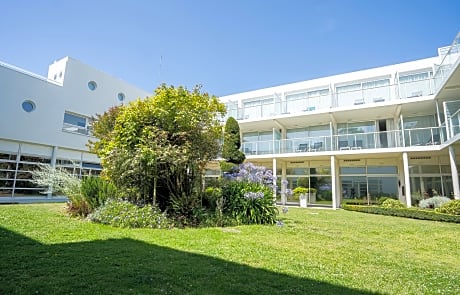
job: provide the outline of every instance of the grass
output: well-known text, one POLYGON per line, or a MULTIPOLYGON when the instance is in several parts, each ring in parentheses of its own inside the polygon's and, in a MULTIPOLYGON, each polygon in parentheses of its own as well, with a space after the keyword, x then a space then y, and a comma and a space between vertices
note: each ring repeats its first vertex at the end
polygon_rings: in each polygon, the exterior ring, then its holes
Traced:
POLYGON ((120 229, 65 217, 62 204, 35 204, 31 205, 0 205, 0 294, 297 294, 460 294, 460 225, 367 214, 357 212, 290 208, 288 213, 280 216, 285 226, 244 226, 229 228, 208 228, 177 230, 120 229))

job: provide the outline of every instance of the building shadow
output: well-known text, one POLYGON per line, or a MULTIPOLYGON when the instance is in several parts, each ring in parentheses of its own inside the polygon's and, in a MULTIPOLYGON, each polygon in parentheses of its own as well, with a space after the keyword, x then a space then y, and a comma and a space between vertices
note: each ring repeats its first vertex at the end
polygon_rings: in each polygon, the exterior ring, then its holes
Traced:
POLYGON ((378 294, 370 292, 348 288, 323 282, 278 273, 199 254, 191 253, 154 245, 131 239, 116 239, 47 245, 38 242, 4 228, 0 227, 0 294, 355 294, 378 294))

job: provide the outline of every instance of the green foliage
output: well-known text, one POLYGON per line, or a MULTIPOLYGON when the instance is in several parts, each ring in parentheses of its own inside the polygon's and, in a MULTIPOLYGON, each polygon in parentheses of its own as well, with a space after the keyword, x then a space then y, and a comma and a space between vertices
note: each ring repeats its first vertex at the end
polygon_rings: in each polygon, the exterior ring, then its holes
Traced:
POLYGON ((379 199, 378 197, 377 203, 378 205, 382 205, 386 200, 391 199, 390 197, 380 197, 379 199))
POLYGON ((309 192, 309 189, 301 186, 299 186, 295 188, 294 187, 293 192, 294 196, 298 196, 297 197, 302 194, 305 194, 309 192))
POLYGON ((95 126, 97 130, 94 134, 101 142, 92 147, 101 159, 105 175, 120 189, 134 201, 141 200, 145 202, 157 203, 163 210, 171 206, 172 197, 177 196, 191 195, 201 190, 201 177, 206 164, 211 160, 215 159, 219 150, 219 141, 222 129, 218 118, 225 113, 225 106, 215 97, 201 91, 199 86, 190 91, 183 87, 176 88, 163 85, 155 90, 154 96, 141 100, 134 101, 96 120, 95 126))
POLYGON ((223 202, 222 195, 222 189, 218 187, 209 187, 205 189, 203 201, 203 205, 207 208, 213 210, 217 207, 219 202, 223 202))
POLYGON ((406 207, 403 203, 398 200, 393 199, 389 198, 388 198, 382 203, 381 207, 386 208, 404 208, 406 207))
POLYGON ((176 222, 178 226, 198 226, 201 222, 207 218, 207 214, 205 209, 201 206, 199 198, 195 194, 189 195, 185 195, 179 196, 171 196, 170 215, 176 222))
POLYGON ((425 209, 432 209, 441 207, 443 204, 448 202, 451 201, 449 198, 445 197, 444 197, 437 196, 422 200, 419 203, 419 207, 425 209))
POLYGON ((267 186, 257 183, 253 183, 245 181, 229 181, 222 187, 222 194, 225 202, 223 211, 236 219, 238 223, 247 224, 275 224, 278 213, 278 210, 274 203, 272 190, 267 186))
POLYGON ((438 208, 437 207, 436 212, 455 215, 460 215, 460 200, 456 199, 458 200, 452 200, 443 204, 438 208))
POLYGON ((415 208, 386 208, 371 206, 347 205, 342 205, 342 208, 346 210, 375 214, 384 215, 403 217, 409 218, 418 219, 447 222, 460 223, 460 216, 440 213, 436 212, 432 210, 423 210, 415 208))
POLYGON ((235 164, 240 164, 244 162, 245 158, 245 154, 240 150, 241 144, 240 133, 240 129, 237 120, 232 117, 229 117, 226 122, 224 133, 224 141, 223 145, 222 156, 227 162, 235 164))
POLYGON ((105 201, 110 198, 116 198, 117 194, 117 190, 113 184, 99 177, 87 177, 82 180, 81 187, 81 193, 84 198, 89 206, 91 211, 104 204, 105 201))
POLYGON ((113 106, 101 115, 102 114, 98 114, 93 118, 92 133, 93 136, 99 139, 98 141, 89 140, 88 144, 89 150, 93 153, 97 154, 102 153, 110 139, 114 130, 117 118, 121 111, 124 106, 113 106))
POLYGON ((141 228, 169 228, 170 224, 165 214, 161 213, 157 207, 148 205, 141 207, 126 201, 110 199, 109 198, 104 205, 96 209, 89 217, 91 221, 118 227, 141 228))
POLYGON ((235 171, 238 167, 238 165, 228 162, 225 161, 221 161, 219 162, 220 170, 225 173, 226 172, 231 172, 235 171))

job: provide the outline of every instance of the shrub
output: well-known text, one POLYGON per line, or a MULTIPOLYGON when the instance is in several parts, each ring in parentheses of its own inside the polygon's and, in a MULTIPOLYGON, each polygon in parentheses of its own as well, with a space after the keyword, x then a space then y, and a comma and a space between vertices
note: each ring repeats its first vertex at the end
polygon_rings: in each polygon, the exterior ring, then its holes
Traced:
POLYGON ((386 200, 391 199, 390 197, 380 197, 379 199, 378 197, 377 203, 378 205, 382 205, 386 200))
POLYGON ((104 204, 105 201, 110 198, 116 198, 116 194, 117 194, 115 186, 111 183, 99 177, 87 177, 82 180, 81 187, 81 193, 88 204, 91 211, 104 204))
POLYGON ((140 207, 127 201, 108 199, 105 204, 98 208, 91 214, 89 215, 89 219, 95 222, 119 227, 140 228, 170 228, 170 223, 165 214, 160 212, 160 211, 156 206, 147 205, 140 207))
POLYGON ((437 207, 436 212, 455 215, 460 215, 460 200, 452 200, 443 204, 438 208, 437 207))
POLYGON ((386 208, 371 206, 347 205, 342 205, 342 209, 353 211, 368 213, 384 215, 403 217, 417 219, 448 222, 460 223, 460 216, 453 215, 440 213, 436 212, 432 210, 423 210, 416 208, 386 208))
POLYGON ((441 205, 452 200, 446 197, 435 196, 427 199, 421 200, 419 203, 419 207, 425 209, 432 209, 441 207, 441 205))
POLYGON ((382 203, 381 207, 386 208, 405 208, 405 205, 401 202, 398 200, 393 199, 389 198, 382 203))
POLYGON ((237 223, 250 224, 275 224, 278 211, 273 200, 272 189, 259 183, 244 181, 231 181, 226 183, 222 189, 222 193, 224 200, 224 213, 229 215, 236 219, 237 223))

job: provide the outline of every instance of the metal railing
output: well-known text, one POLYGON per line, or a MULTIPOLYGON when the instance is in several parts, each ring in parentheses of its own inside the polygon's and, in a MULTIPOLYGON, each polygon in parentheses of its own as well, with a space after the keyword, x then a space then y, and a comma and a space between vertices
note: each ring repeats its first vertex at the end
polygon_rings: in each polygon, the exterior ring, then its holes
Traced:
POLYGON ((290 139, 262 141, 246 142, 242 144, 242 151, 247 155, 262 155, 273 154, 296 153, 305 153, 327 151, 338 151, 391 148, 417 146, 425 146, 438 145, 442 143, 447 139, 445 127, 428 127, 424 128, 417 128, 405 129, 404 133, 400 130, 360 133, 339 134, 331 136, 310 137, 290 139), (403 135, 405 140, 403 142, 403 135))

